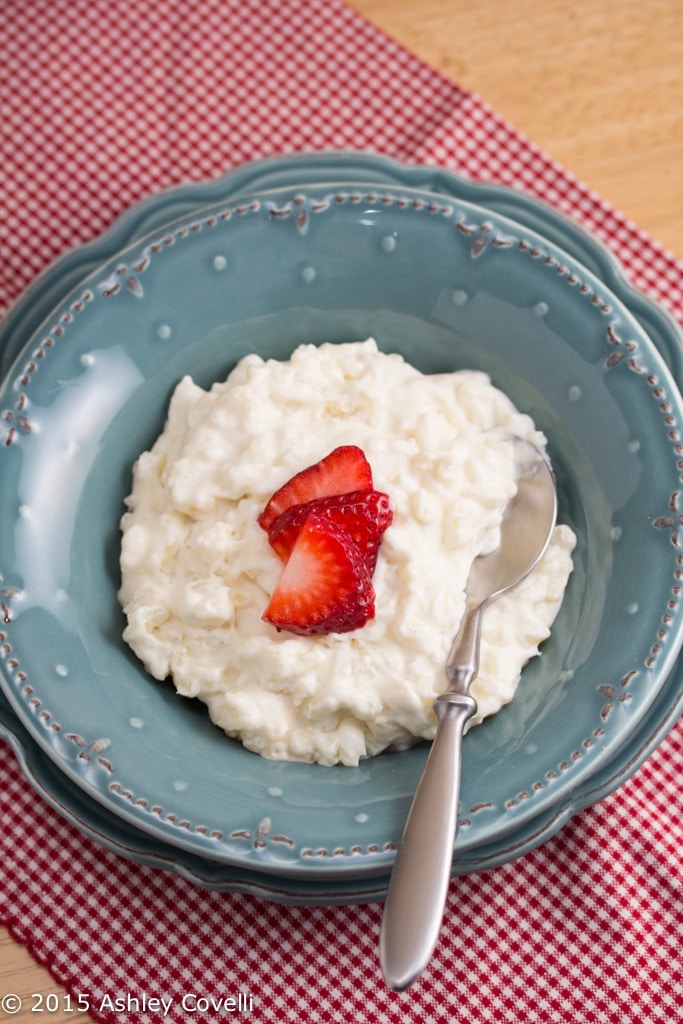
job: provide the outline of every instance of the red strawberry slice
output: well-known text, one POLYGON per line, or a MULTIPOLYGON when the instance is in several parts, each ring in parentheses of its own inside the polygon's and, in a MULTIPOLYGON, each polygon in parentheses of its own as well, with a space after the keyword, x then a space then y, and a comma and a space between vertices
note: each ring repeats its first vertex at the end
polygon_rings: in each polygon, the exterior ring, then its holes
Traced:
POLYGON ((345 445, 337 448, 321 460, 298 473, 280 488, 272 497, 259 517, 259 524, 267 533, 277 517, 290 507, 306 503, 316 499, 355 491, 372 489, 373 484, 371 468, 362 450, 355 445, 345 445))
POLYGON ((364 560, 353 540, 329 518, 314 511, 310 512, 300 529, 288 561, 262 619, 282 630, 305 636, 353 631, 374 617, 374 589, 364 560))
POLYGON ((268 532, 269 543, 285 563, 288 559, 300 530, 310 514, 314 512, 326 518, 347 533, 357 546, 371 576, 375 568, 382 535, 392 521, 393 513, 388 495, 375 490, 364 490, 317 499, 304 504, 291 506, 276 518, 268 532))

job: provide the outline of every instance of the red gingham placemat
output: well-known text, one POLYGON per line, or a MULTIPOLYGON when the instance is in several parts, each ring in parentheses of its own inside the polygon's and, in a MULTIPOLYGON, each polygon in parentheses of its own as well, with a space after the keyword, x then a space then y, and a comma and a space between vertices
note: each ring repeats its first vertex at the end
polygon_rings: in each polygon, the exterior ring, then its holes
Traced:
MULTIPOLYGON (((93 844, 36 799, 8 747, 0 743, 0 917, 73 994, 87 997, 90 1017, 105 1021, 145 1022, 225 1019, 232 1004, 198 1014, 196 1001, 239 996, 231 1016, 262 1022, 560 1022, 671 1022, 683 1020, 683 862, 683 727, 681 723, 625 787, 575 817, 560 834, 520 861, 453 884, 441 944, 421 983, 400 996, 384 989, 376 962, 381 906, 331 908, 281 907, 242 895, 206 892, 177 877, 132 864, 93 844)), ((0 314, 55 255, 100 233, 128 204, 170 184, 216 176, 245 159, 285 152, 327 148, 370 149, 405 160, 436 162, 472 177, 511 184, 541 196, 586 225, 612 247, 637 285, 683 320, 683 266, 519 135, 481 101, 438 75, 335 0, 6 0, 0 7, 0 314)))

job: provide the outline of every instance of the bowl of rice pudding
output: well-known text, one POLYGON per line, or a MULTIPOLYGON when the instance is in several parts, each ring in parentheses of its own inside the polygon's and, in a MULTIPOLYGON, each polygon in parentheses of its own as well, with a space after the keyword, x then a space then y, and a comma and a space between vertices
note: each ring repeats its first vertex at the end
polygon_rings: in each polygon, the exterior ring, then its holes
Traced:
POLYGON ((327 154, 271 160, 244 167, 218 181, 171 190, 130 211, 102 241, 62 259, 5 323, 2 343, 2 478, 3 694, 12 723, 61 794, 73 791, 83 827, 105 815, 108 845, 152 863, 152 848, 189 876, 288 900, 354 900, 381 895, 435 725, 431 701, 443 688, 445 660, 463 610, 465 581, 474 558, 496 547, 501 516, 518 483, 510 437, 523 437, 547 450, 558 482, 559 522, 541 567, 486 614, 475 697, 480 710, 465 739, 455 872, 478 870, 511 859, 554 833, 573 811, 610 791, 655 748, 679 708, 681 627, 676 505, 681 473, 678 337, 668 317, 629 287, 606 251, 573 224, 525 196, 369 156, 327 154))

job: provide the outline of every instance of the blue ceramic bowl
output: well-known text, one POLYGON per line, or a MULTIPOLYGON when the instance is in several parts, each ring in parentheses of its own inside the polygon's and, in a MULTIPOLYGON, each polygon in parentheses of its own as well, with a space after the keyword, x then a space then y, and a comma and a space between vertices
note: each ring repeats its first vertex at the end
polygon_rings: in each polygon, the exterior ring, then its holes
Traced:
POLYGON ((515 701, 466 737, 455 873, 482 869, 514 857, 551 835, 573 811, 610 791, 646 757, 681 711, 678 500, 683 462, 679 340, 672 321, 629 287, 606 251, 571 223, 516 192, 471 184, 432 168, 405 168, 377 157, 332 154, 261 161, 215 182, 165 192, 125 215, 103 238, 66 256, 43 275, 5 321, 0 336, 0 586, 2 590, 2 726, 39 791, 83 829, 126 855, 171 867, 207 884, 257 891, 272 898, 324 902, 381 895, 426 753, 425 747, 380 756, 353 769, 265 761, 215 730, 203 709, 148 678, 121 640, 123 621, 117 602, 119 521, 134 459, 159 434, 174 385, 185 372, 207 387, 249 352, 285 359, 300 342, 341 342, 374 336, 384 351, 398 351, 425 373, 472 367, 484 370, 546 433, 559 484, 560 518, 577 532, 576 567, 551 639, 525 671, 515 701))

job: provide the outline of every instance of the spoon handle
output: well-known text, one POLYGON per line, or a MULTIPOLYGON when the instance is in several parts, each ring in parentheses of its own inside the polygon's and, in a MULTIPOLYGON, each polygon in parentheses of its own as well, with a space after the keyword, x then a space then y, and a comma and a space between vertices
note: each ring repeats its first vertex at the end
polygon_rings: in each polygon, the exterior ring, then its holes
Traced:
POLYGON ((448 891, 457 823, 457 810, 460 784, 461 750, 464 725, 476 710, 476 702, 470 695, 446 693, 436 699, 434 706, 438 719, 437 731, 410 809, 397 855, 385 904, 380 936, 380 962, 385 981, 391 989, 400 991, 412 984, 426 967, 437 941, 448 891))

